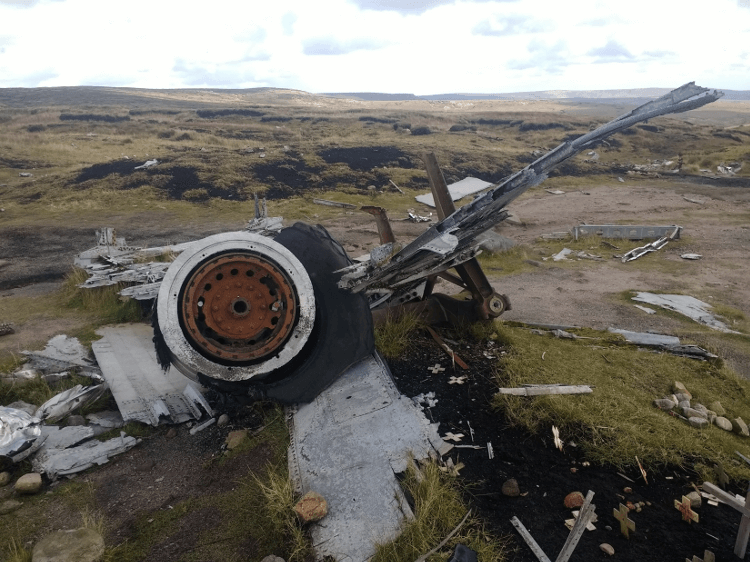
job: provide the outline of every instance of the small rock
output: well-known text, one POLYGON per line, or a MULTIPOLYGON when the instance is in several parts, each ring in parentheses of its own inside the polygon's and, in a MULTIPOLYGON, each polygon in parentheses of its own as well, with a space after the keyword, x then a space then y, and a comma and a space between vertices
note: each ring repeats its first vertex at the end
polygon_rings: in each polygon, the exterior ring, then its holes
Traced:
POLYGON ((301 498, 294 508, 295 512, 303 524, 318 521, 327 516, 327 502, 321 495, 314 491, 310 491, 301 498))
POLYGON ((689 408, 691 407, 690 402, 689 400, 681 400, 680 402, 679 400, 678 407, 681 409, 685 408, 689 408))
POLYGON ((571 509, 575 508, 580 507, 585 503, 585 499, 583 495, 580 491, 575 491, 568 494, 564 499, 564 504, 566 508, 571 509))
POLYGON ((5 472, 0 472, 0 487, 3 487, 9 484, 11 480, 11 476, 10 472, 4 471, 5 472))
POLYGON ((669 399, 657 399, 653 401, 653 405, 658 408, 665 411, 670 411, 677 405, 669 399))
POLYGON ((261 562, 284 562, 286 561, 282 558, 274 555, 268 555, 261 560, 261 562))
POLYGON ((7 407, 17 409, 24 411, 33 417, 38 409, 39 407, 20 400, 11 403, 7 405, 7 407))
POLYGON ((177 430, 173 427, 171 427, 167 432, 165 436, 167 439, 171 439, 177 436, 177 430))
POLYGON ((714 401, 709 404, 709 409, 715 412, 719 416, 725 416, 726 412, 719 401, 714 401))
POLYGON ((10 499, 0 504, 0 515, 4 515, 12 512, 16 510, 21 507, 23 503, 19 501, 10 499))
POLYGON ((70 415, 67 420, 67 426, 86 426, 86 421, 84 417, 80 415, 70 415))
POLYGON ((42 484, 41 474, 37 473, 27 473, 18 479, 15 484, 15 490, 20 494, 36 494, 41 490, 42 484))
POLYGON ((607 543, 603 543, 601 544, 600 545, 600 549, 604 552, 610 556, 612 556, 616 553, 613 547, 607 543))
POLYGON ((94 562, 100 559, 104 552, 104 541, 101 535, 92 529, 86 528, 82 528, 75 530, 68 530, 56 531, 39 541, 34 547, 32 555, 32 562, 94 562))
POLYGON ((228 415, 227 414, 223 414, 218 418, 217 425, 218 427, 222 427, 225 426, 229 423, 230 419, 228 415))
POLYGON ((702 503, 702 499, 699 493, 695 491, 692 491, 685 496, 690 500, 692 509, 696 509, 701 507, 702 503))
POLYGON ((750 436, 750 432, 746 423, 742 419, 741 417, 736 417, 732 422, 734 432, 739 434, 743 436, 750 436))
POLYGON ((682 408, 682 411, 684 416, 689 418, 694 417, 699 417, 707 420, 707 415, 704 413, 700 411, 693 408, 682 408))
POLYGON ((512 478, 505 481, 502 486, 501 490, 504 495, 510 497, 518 497, 520 494, 520 489, 517 480, 512 478))
POLYGON ((684 384, 678 381, 675 381, 672 389, 675 394, 683 394, 687 395, 688 400, 692 399, 692 395, 687 389, 684 384))
POLYGON ((33 177, 33 174, 31 173, 25 172, 21 172, 20 174, 19 172, 19 177, 33 177))
POLYGON ((693 427, 701 429, 705 428, 709 426, 709 421, 702 417, 688 417, 688 423, 693 427))
POLYGON ((225 442, 228 450, 233 450, 241 445, 244 441, 248 439, 248 429, 243 429, 230 432, 227 437, 225 442))
POLYGON ((708 408, 702 404, 695 402, 691 407, 696 410, 700 412, 701 412, 707 416, 708 410, 708 408))
POLYGON ((148 459, 136 465, 136 470, 139 472, 148 472, 152 470, 156 465, 155 461, 151 459, 148 459))
POLYGON ((713 421, 714 425, 724 430, 729 432, 733 431, 733 426, 731 421, 725 417, 717 416, 713 421))
POLYGON ((623 489, 623 493, 630 494, 632 493, 632 488, 630 487, 626 487, 624 488, 623 489))

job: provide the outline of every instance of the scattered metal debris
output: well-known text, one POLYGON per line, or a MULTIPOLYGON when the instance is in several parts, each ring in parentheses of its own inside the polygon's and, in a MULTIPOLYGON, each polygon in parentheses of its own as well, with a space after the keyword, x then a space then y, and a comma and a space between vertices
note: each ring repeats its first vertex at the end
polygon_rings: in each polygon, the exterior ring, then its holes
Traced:
POLYGON ((119 437, 102 442, 94 440, 88 441, 76 447, 64 449, 45 449, 40 451, 31 462, 35 471, 45 474, 52 480, 56 479, 60 476, 70 475, 84 470, 92 466, 104 464, 113 456, 129 450, 139 442, 136 438, 127 436, 123 431, 119 437))
POLYGON ((425 222, 432 222, 432 213, 428 216, 418 215, 414 209, 408 209, 408 219, 412 222, 418 223, 425 222))
POLYGON ((86 376, 98 382, 102 382, 101 372, 94 362, 88 357, 89 353, 76 338, 70 338, 65 335, 58 335, 49 340, 44 350, 40 351, 21 351, 29 359, 24 368, 38 371, 42 374, 59 373, 65 371, 75 370, 79 374, 86 376))
POLYGON ((156 426, 162 423, 180 423, 193 419, 201 419, 204 415, 213 416, 212 409, 190 380, 174 369, 164 373, 158 362, 152 341, 153 333, 149 326, 142 324, 131 324, 114 327, 105 327, 98 331, 102 338, 92 344, 92 348, 114 397, 124 421, 138 421, 156 426))
POLYGON ((693 260, 698 260, 702 258, 703 256, 699 254, 693 253, 685 253, 687 254, 683 254, 680 256, 682 259, 693 260))
POLYGON ((40 406, 35 415, 39 419, 47 421, 55 421, 61 419, 67 415, 85 405, 93 402, 100 398, 108 388, 107 384, 99 384, 86 387, 79 385, 57 394, 40 406))
POLYGON ((705 201, 687 197, 688 196, 683 196, 683 199, 689 202, 700 205, 705 204, 705 201))
POLYGON ((637 308, 650 315, 652 315, 656 313, 657 312, 653 309, 640 305, 633 305, 637 308))
POLYGON ((679 239, 683 227, 677 225, 663 226, 621 225, 588 225, 584 224, 573 227, 572 232, 575 240, 578 240, 580 236, 589 235, 597 235, 607 239, 627 239, 631 240, 656 239, 675 233, 672 239, 679 239))
POLYGON ((632 299, 638 302, 642 302, 654 305, 683 314, 697 322, 719 331, 727 333, 739 333, 728 328, 726 324, 718 319, 709 311, 712 307, 708 304, 693 297, 684 295, 664 294, 656 294, 645 292, 639 292, 632 299))
POLYGON ((0 406, 0 457, 9 457, 12 462, 18 462, 27 456, 32 449, 35 442, 40 440, 41 432, 39 419, 20 409, 0 406))
POLYGON ((668 243, 678 237, 681 227, 676 226, 671 234, 664 236, 653 242, 626 252, 621 259, 623 263, 632 261, 648 253, 656 251, 664 247, 668 243))
POLYGON ((714 359, 719 357, 696 345, 681 344, 678 337, 652 333, 642 333, 619 329, 609 328, 609 332, 620 334, 629 342, 634 344, 659 348, 679 356, 700 359, 714 359))
POLYGON ((594 392, 589 385, 573 385, 551 384, 542 384, 540 385, 526 385, 522 387, 508 388, 499 388, 497 393, 506 395, 525 396, 553 395, 574 394, 586 394, 594 392))
MULTIPOLYGON (((492 186, 493 184, 477 178, 472 177, 468 177, 457 182, 447 185, 452 201, 457 201, 465 197, 482 191, 492 186)), ((431 207, 436 207, 435 202, 432 192, 414 197, 417 201, 431 207)))
POLYGON ((436 425, 431 425, 413 401, 399 394, 392 381, 387 367, 376 354, 367 358, 347 370, 340 378, 308 404, 292 407, 289 415, 292 437, 289 452, 290 475, 299 492, 314 490, 323 495, 329 503, 329 512, 324 525, 313 525, 311 532, 318 557, 332 556, 357 562, 368 560, 374 554, 375 542, 391 541, 399 532, 403 516, 410 517, 412 512, 394 475, 405 471, 410 458, 422 459, 447 453, 452 447, 439 438, 436 425))
POLYGON ((319 205, 338 207, 342 208, 351 209, 357 209, 358 207, 357 205, 346 203, 327 200, 314 198, 312 202, 319 205))
POLYGON ((144 164, 135 167, 134 170, 146 169, 154 166, 158 164, 158 160, 154 159, 146 161, 144 164))

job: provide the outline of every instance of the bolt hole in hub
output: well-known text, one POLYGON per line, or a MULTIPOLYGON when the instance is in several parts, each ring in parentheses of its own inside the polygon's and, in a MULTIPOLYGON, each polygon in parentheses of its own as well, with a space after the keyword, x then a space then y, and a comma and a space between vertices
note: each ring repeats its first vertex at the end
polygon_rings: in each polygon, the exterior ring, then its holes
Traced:
POLYGON ((289 362, 302 348, 307 341, 313 328, 315 315, 315 300, 311 282, 304 268, 290 251, 268 238, 245 232, 219 234, 202 240, 178 257, 168 271, 160 289, 158 304, 158 316, 160 327, 173 359, 172 363, 183 373, 195 379, 200 374, 223 380, 244 380, 271 372, 289 362))

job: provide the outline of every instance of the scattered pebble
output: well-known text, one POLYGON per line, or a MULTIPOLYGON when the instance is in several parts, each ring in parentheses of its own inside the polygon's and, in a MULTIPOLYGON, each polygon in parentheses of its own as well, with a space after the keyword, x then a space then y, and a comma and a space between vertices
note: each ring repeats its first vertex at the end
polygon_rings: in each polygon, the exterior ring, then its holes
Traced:
POLYGON ((230 420, 228 415, 226 414, 222 414, 219 418, 217 422, 217 426, 220 427, 226 426, 228 424, 230 420))
POLYGON ((565 507, 569 509, 580 507, 584 504, 585 499, 583 495, 580 491, 575 491, 570 493, 565 497, 564 502, 565 507))
POLYGON ((624 489, 623 487, 623 492, 627 494, 633 493, 632 492, 632 488, 630 487, 625 487, 624 489))
POLYGON ((601 544, 600 545, 600 549, 604 552, 610 556, 614 556, 615 552, 613 547, 607 543, 603 543, 601 544))
POLYGON ((692 509, 697 509, 701 507, 702 503, 702 499, 699 493, 695 491, 692 491, 685 496, 690 500, 692 509))
POLYGON ((23 503, 19 501, 10 499, 4 502, 0 503, 0 515, 4 515, 12 512, 16 510, 21 507, 23 503))
POLYGON ((27 473, 20 477, 15 484, 15 491, 20 494, 36 494, 42 489, 42 481, 40 473, 27 473))
POLYGON ((504 495, 510 497, 518 497, 520 494, 520 489, 518 483, 516 479, 511 478, 505 481, 502 486, 501 490, 504 495))
POLYGON ((323 496, 314 491, 310 491, 301 498, 294 508, 294 510, 302 523, 308 523, 318 521, 327 516, 327 503, 323 496))
POLYGON ((177 436, 177 430, 173 427, 167 431, 166 436, 167 439, 171 439, 177 436))
POLYGON ((4 471, 5 472, 0 472, 0 487, 3 487, 9 484, 11 480, 11 476, 10 472, 4 471))

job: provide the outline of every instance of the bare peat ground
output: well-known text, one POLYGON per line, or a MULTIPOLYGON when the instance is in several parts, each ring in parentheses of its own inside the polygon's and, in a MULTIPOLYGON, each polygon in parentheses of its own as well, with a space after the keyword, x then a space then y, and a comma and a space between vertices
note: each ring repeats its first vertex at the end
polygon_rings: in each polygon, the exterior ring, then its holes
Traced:
MULTIPOLYGON (((566 442, 563 453, 554 447, 551 431, 543 435, 532 435, 506 425, 502 411, 493 410, 491 400, 503 378, 502 372, 497 376, 496 358, 502 351, 492 339, 481 342, 468 341, 459 333, 445 329, 442 334, 459 342, 453 349, 471 367, 465 371, 455 365, 427 334, 418 335, 402 358, 388 361, 399 391, 411 397, 433 391, 438 404, 425 410, 426 415, 440 424, 440 435, 464 433, 460 444, 479 445, 483 449, 455 448, 450 454, 456 464, 463 463, 458 480, 464 486, 467 502, 495 533, 509 536, 513 551, 509 559, 518 562, 538 561, 509 522, 514 515, 520 519, 550 559, 554 561, 570 533, 563 523, 573 515, 564 505, 564 497, 572 491, 593 491, 598 519, 596 530, 585 532, 570 560, 644 560, 664 562, 682 562, 697 555, 702 559, 704 550, 711 550, 720 561, 736 560, 733 548, 740 520, 739 513, 727 506, 712 507, 704 502, 699 510, 700 523, 687 524, 673 502, 693 490, 691 483, 700 484, 695 474, 681 470, 666 470, 658 474, 650 473, 646 485, 637 469, 624 472, 631 482, 619 475, 616 467, 582 465, 586 460, 574 446, 566 442), (626 503, 648 502, 640 512, 632 511, 628 516, 637 524, 628 541, 621 533, 619 523, 613 516, 613 510, 626 503), (510 478, 517 479, 522 496, 509 498, 501 492, 502 484, 510 478), (599 548, 602 543, 609 543, 617 553, 612 558, 599 548), (464 384, 449 384, 451 376, 467 378, 464 384), (427 368, 439 364, 446 370, 434 375, 427 368), (492 443, 495 458, 489 459, 486 444, 492 443)), ((740 488, 728 491, 745 494, 740 488)))

